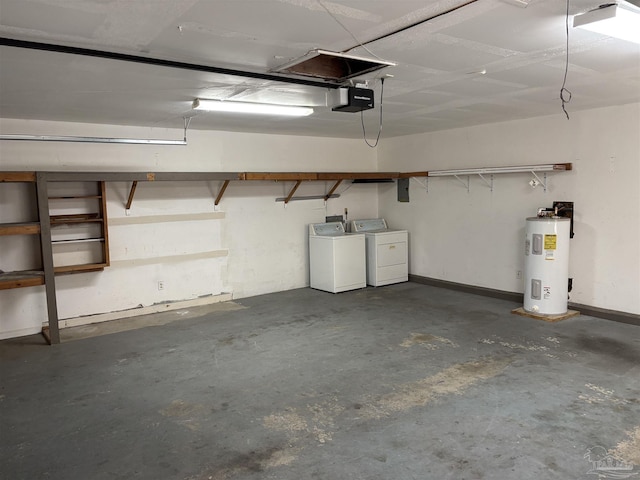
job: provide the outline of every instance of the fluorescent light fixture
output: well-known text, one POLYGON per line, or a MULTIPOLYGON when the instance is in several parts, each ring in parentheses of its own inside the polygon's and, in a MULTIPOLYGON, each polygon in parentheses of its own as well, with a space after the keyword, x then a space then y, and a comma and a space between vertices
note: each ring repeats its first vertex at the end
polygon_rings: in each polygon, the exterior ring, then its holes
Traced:
POLYGON ((290 116, 307 116, 313 114, 313 108, 309 107, 256 103, 232 101, 209 100, 199 99, 195 99, 192 108, 196 110, 237 113, 260 114, 267 115, 290 116))
POLYGON ((608 4, 579 15, 575 15, 573 21, 573 26, 585 29, 608 36, 640 44, 640 9, 626 2, 622 1, 617 3, 608 4))

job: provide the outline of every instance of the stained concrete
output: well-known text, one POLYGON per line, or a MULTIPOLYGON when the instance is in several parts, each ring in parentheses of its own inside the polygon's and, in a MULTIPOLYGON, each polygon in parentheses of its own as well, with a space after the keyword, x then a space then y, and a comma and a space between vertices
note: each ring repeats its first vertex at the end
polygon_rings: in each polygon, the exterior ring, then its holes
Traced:
POLYGON ((63 333, 66 343, 49 348, 39 336, 0 342, 0 477, 10 479, 179 479, 184 480, 299 479, 581 479, 610 478, 605 461, 640 475, 640 328, 583 315, 554 324, 510 314, 515 303, 411 283, 336 294, 304 289, 239 300, 226 308, 176 313, 173 321, 149 317, 148 327, 99 335, 101 327, 74 336, 70 330, 63 333))

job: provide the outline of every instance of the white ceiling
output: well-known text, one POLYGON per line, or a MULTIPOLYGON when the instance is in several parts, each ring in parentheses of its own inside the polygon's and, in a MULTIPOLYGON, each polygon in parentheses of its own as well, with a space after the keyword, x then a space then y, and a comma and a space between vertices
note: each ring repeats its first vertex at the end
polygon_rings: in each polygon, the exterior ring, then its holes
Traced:
MULTIPOLYGON (((383 138, 537 116, 562 114, 559 94, 564 74, 566 45, 565 28, 566 3, 561 0, 531 0, 528 5, 518 0, 479 0, 453 12, 377 41, 369 41, 456 7, 468 0, 139 0, 128 2, 116 0, 0 0, 0 37, 86 48, 268 74, 272 69, 317 48, 385 59, 398 64, 363 77, 375 91, 378 105, 381 91, 380 77, 389 74, 384 84, 383 138)), ((7 46, 0 47, 0 117, 182 128, 184 116, 194 115, 190 108, 194 97, 314 105, 315 113, 310 117, 291 119, 199 112, 190 122, 190 128, 343 137, 362 137, 361 113, 332 112, 326 105, 327 88, 316 87, 7 46)), ((574 95, 566 110, 573 111, 640 101, 640 46, 570 27, 568 88, 574 95)), ((376 138, 380 105, 364 114, 368 138, 376 138)), ((602 0, 570 0, 569 9, 571 16, 596 7, 602 0)))

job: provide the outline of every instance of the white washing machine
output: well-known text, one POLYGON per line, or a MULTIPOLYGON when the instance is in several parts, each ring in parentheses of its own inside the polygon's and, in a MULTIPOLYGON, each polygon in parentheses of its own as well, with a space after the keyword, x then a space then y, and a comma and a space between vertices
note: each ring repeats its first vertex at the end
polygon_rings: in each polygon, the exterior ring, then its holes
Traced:
POLYGON ((334 293, 363 288, 366 287, 365 234, 346 233, 341 222, 310 224, 309 227, 310 287, 316 289, 334 293))
POLYGON ((389 229, 384 219, 379 219, 357 220, 352 221, 352 232, 364 233, 366 238, 367 278, 367 284, 373 286, 381 286, 408 281, 408 231, 389 229))

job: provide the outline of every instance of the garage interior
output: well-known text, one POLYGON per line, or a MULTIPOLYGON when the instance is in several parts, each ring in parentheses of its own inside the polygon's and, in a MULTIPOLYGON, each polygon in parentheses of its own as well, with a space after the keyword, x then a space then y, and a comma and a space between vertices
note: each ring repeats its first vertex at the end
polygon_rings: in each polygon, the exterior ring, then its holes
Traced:
POLYGON ((604 5, 590 0, 340 1, 310 0, 149 0, 134 3, 43 0, 0 0, 0 473, 7 478, 173 478, 182 479, 407 478, 634 478, 640 469, 640 39, 586 30, 605 17, 640 19, 636 1, 604 5), (365 278, 365 233, 328 234, 335 248, 362 236, 362 260, 355 269, 351 251, 341 260, 314 261, 317 224, 350 230, 367 218, 406 233, 404 270, 387 285, 365 278), (529 298, 557 297, 557 290, 530 277, 534 252, 529 231, 530 219, 572 222, 568 249, 544 234, 545 268, 554 269, 563 253, 568 270, 560 279, 569 316, 526 308, 529 298), (313 280, 328 263, 348 276, 362 268, 362 282, 342 288, 319 287, 313 280), (301 117, 247 113, 247 108, 293 107, 301 117))

